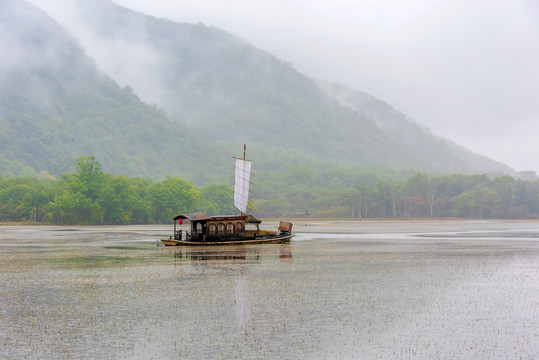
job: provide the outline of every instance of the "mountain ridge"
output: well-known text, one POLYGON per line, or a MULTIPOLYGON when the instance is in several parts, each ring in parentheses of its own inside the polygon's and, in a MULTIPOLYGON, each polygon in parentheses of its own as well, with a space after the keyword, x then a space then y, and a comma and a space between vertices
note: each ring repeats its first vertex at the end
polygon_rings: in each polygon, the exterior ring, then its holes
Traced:
MULTIPOLYGON (((384 130, 377 118, 372 119, 359 109, 332 102, 336 97, 319 92, 319 84, 273 56, 222 30, 198 24, 179 23, 138 13, 120 6, 115 6, 107 0, 94 4, 84 3, 84 14, 95 14, 83 17, 90 31, 106 32, 107 36, 136 42, 137 46, 156 52, 163 51, 167 54, 166 64, 155 72, 176 76, 156 76, 154 87, 174 98, 168 100, 164 98, 155 100, 172 118, 182 118, 195 130, 212 140, 219 140, 224 134, 227 138, 251 142, 255 141, 270 146, 275 145, 306 149, 320 157, 371 165, 379 164, 399 168, 416 168, 420 170, 454 172, 498 172, 513 173, 512 169, 498 162, 469 152, 455 150, 450 143, 422 130, 418 124, 412 135, 422 141, 430 142, 428 154, 414 148, 415 142, 400 142, 397 136, 402 135, 398 130, 391 134, 384 130), (270 141, 259 141, 268 133, 275 135, 270 141), (461 158, 469 155, 475 157, 473 162, 461 158), (439 157, 431 161, 426 158, 435 154, 439 157), (189 75, 182 71, 182 65, 189 70, 189 75), (167 82, 159 83, 160 78, 166 78, 167 82)), ((99 37, 107 49, 106 39, 99 37)), ((117 62, 124 63, 124 58, 120 57, 117 62)), ((391 114, 387 119, 396 119, 391 114)), ((410 121, 403 115, 404 121, 410 121)))
POLYGON ((418 152, 428 153, 430 157, 437 152, 439 146, 444 147, 472 169, 483 166, 488 173, 502 173, 516 175, 515 171, 508 166, 502 163, 472 152, 452 141, 433 134, 429 129, 415 122, 399 111, 395 109, 384 101, 358 90, 351 89, 339 84, 332 84, 318 80, 319 86, 340 102, 344 106, 364 114, 375 122, 379 129, 395 141, 399 143, 405 148, 414 149, 418 152), (419 143, 423 147, 416 147, 419 143))
MULTIPOLYGON (((5 28, 4 34, 9 34, 0 39, 0 47, 17 50, 18 62, 3 63, 0 69, 1 84, 0 89, 0 170, 9 175, 10 167, 18 167, 12 162, 19 162, 21 166, 32 167, 36 172, 45 171, 58 175, 67 172, 73 165, 74 158, 91 154, 102 162, 104 169, 112 173, 133 176, 162 177, 169 173, 183 173, 187 175, 197 170, 198 161, 207 160, 208 151, 202 150, 202 141, 184 125, 179 122, 171 123, 163 111, 141 102, 129 87, 120 88, 117 83, 99 70, 94 60, 88 57, 82 48, 70 34, 42 11, 23 1, 1 0, 0 22, 5 28)), ((218 158, 224 155, 212 156, 218 158)))
MULTIPOLYGON (((299 163, 309 165, 340 163, 361 166, 380 166, 434 172, 476 172, 511 171, 508 167, 444 141, 438 145, 435 137, 422 134, 420 126, 414 123, 405 128, 428 145, 418 146, 413 142, 399 142, 394 129, 408 121, 405 116, 385 116, 399 126, 384 128, 381 119, 366 110, 345 105, 318 83, 271 55, 224 31, 199 24, 185 24, 141 14, 106 1, 81 2, 87 30, 95 32, 99 48, 79 44, 77 34, 71 34, 43 13, 30 10, 33 6, 23 1, 1 0, 0 5, 6 9, 19 5, 26 9, 16 14, 20 24, 3 17, 1 23, 4 27, 31 23, 35 38, 19 55, 43 60, 51 56, 51 61, 25 67, 23 62, 0 60, 0 70, 4 68, 0 97, 2 130, 0 134, 0 171, 14 167, 13 162, 58 174, 65 172, 76 156, 93 155, 100 160, 107 171, 134 176, 160 177, 170 174, 204 182, 227 175, 226 159, 239 144, 248 143, 261 169, 284 170, 299 163), (71 48, 71 56, 61 57, 62 51, 29 46, 48 42, 71 48), (33 11, 33 16, 49 18, 44 24, 24 17, 33 11), (117 68, 126 70, 115 78, 105 75, 117 68), (108 66, 100 54, 110 54, 108 66), (58 148, 55 152, 48 148, 53 142, 58 148), (48 156, 41 161, 36 154, 48 156), (35 95, 27 89, 40 90, 35 95), (152 93, 153 100, 144 97, 152 93), (30 138, 32 146, 25 145, 30 138)), ((0 44, 7 49, 15 44, 4 37, 0 44)), ((378 105, 378 111, 389 111, 386 107, 378 105)))

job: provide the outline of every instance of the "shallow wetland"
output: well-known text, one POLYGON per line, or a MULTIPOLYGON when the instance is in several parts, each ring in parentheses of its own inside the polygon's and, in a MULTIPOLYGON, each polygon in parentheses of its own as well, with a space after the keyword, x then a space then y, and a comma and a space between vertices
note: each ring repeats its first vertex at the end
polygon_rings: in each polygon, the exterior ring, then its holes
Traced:
POLYGON ((0 226, 0 358, 71 359, 161 359, 414 359, 418 358, 501 359, 539 359, 539 221, 302 221, 294 221, 297 235, 290 244, 213 247, 164 248, 156 246, 156 239, 171 232, 170 226, 80 227, 34 227, 0 226))

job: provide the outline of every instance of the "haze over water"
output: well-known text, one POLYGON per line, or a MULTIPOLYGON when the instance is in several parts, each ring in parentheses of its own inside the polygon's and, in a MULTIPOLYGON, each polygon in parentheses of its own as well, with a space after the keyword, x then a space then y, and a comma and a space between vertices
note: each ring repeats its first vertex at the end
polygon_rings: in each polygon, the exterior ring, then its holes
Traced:
POLYGON ((0 227, 0 323, 0 354, 2 358, 129 358, 232 359, 392 359, 396 358, 537 359, 539 351, 539 222, 457 221, 350 221, 315 222, 295 221, 296 237, 290 244, 202 248, 198 247, 172 248, 156 247, 156 239, 170 234, 170 226, 92 227, 62 228, 0 227))

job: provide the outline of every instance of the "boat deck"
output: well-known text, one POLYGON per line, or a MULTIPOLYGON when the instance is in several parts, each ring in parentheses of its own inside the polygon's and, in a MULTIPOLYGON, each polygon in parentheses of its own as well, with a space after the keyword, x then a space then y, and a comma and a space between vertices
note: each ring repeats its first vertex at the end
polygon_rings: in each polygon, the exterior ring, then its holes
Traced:
POLYGON ((276 234, 274 235, 266 235, 252 238, 248 237, 238 240, 209 241, 191 241, 170 239, 160 239, 164 246, 203 246, 226 245, 243 245, 252 244, 275 243, 285 243, 289 242, 291 238, 295 236, 295 234, 276 234))

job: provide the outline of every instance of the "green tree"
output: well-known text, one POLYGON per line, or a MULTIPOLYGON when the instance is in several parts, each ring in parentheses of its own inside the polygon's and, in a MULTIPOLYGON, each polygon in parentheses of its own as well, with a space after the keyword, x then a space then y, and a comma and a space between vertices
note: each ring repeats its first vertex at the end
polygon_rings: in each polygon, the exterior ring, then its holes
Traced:
POLYGON ((54 222, 76 224, 98 224, 103 223, 104 218, 104 214, 98 200, 105 178, 101 168, 101 164, 92 156, 88 157, 80 157, 76 159, 74 172, 62 176, 62 193, 54 198, 54 201, 47 206, 48 219, 54 222))
POLYGON ((200 188, 200 195, 197 208, 210 215, 227 214, 234 214, 239 211, 234 207, 233 190, 225 185, 214 185, 210 185, 200 188))
POLYGON ((56 223, 79 224, 98 224, 103 223, 103 212, 100 205, 80 192, 71 193, 65 187, 62 194, 55 197, 54 201, 48 204, 46 208, 47 212, 47 219, 56 223))
POLYGON ((101 169, 101 164, 92 156, 88 156, 86 157, 80 157, 75 160, 75 170, 71 176, 79 182, 82 186, 80 190, 87 197, 93 200, 97 199, 100 195, 99 193, 103 186, 104 178, 104 174, 101 169))
POLYGON ((496 194, 496 198, 493 205, 492 215, 497 218, 508 218, 512 213, 513 201, 515 194, 515 188, 516 180, 508 175, 503 177, 499 177, 495 179, 492 184, 492 187, 496 194))
POLYGON ((155 211, 154 216, 154 222, 159 223, 170 222, 175 215, 182 213, 192 212, 196 201, 199 197, 199 193, 191 184, 184 180, 177 177, 168 177, 159 183, 150 185, 147 195, 151 202, 155 211))
POLYGON ((122 176, 114 177, 108 174, 103 177, 102 186, 99 190, 100 195, 99 199, 99 203, 104 213, 104 222, 110 224, 129 224, 133 215, 133 211, 137 204, 137 195, 134 187, 129 178, 122 176))
POLYGON ((41 180, 34 177, 26 177, 24 178, 16 178, 0 179, 0 220, 7 221, 43 221, 43 209, 45 205, 53 199, 55 195, 59 192, 58 181, 48 180, 41 180))

